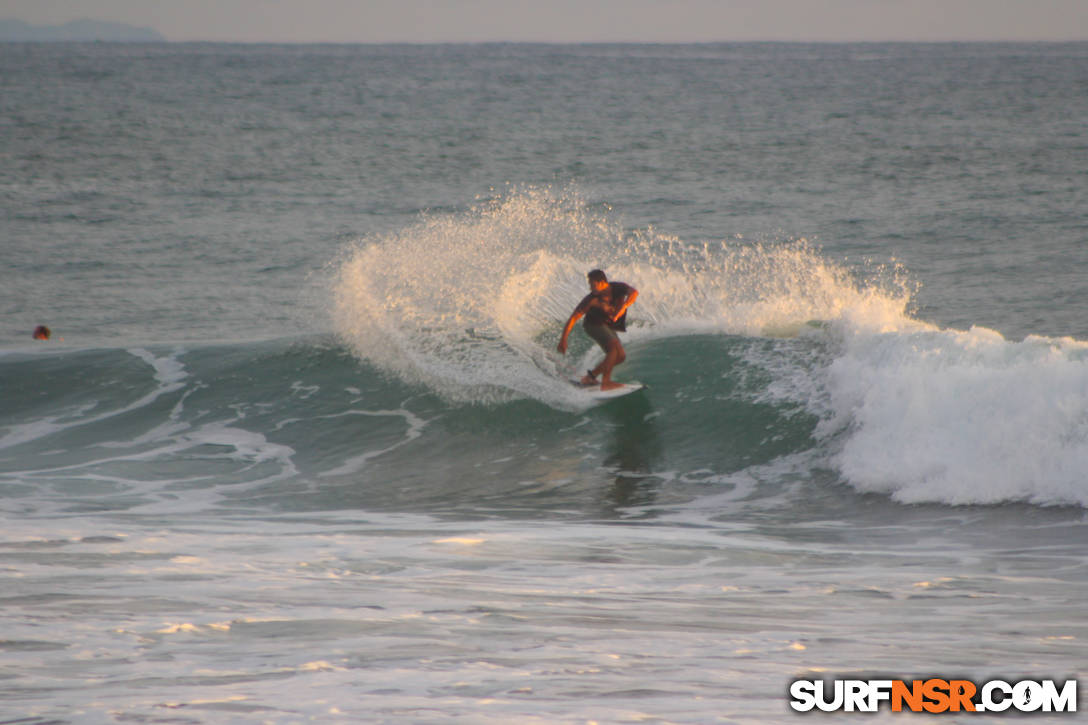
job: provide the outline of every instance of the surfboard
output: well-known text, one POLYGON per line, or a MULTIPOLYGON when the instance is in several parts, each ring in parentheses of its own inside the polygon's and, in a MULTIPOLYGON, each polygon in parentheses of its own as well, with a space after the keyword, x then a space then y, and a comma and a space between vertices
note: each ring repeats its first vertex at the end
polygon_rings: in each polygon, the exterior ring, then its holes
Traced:
POLYGON ((626 383, 622 383, 620 387, 602 391, 599 385, 584 385, 578 380, 572 379, 570 382, 587 396, 596 400, 602 401, 620 397, 646 389, 647 386, 637 381, 633 381, 626 383))

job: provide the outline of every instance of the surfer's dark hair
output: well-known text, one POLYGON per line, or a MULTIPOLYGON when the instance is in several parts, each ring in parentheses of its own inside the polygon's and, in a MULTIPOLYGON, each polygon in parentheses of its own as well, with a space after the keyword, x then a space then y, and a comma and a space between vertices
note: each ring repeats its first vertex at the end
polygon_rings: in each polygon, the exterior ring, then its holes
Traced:
POLYGON ((598 269, 594 269, 588 273, 587 277, 590 282, 607 282, 607 278, 605 274, 602 270, 598 269))

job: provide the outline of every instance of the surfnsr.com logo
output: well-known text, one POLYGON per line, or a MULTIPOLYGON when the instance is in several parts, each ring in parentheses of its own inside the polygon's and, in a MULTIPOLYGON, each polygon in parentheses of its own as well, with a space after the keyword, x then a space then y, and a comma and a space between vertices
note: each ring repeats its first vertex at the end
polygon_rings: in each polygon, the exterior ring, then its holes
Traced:
POLYGON ((992 680, 979 685, 968 680, 930 678, 926 680, 861 680, 839 679, 831 681, 798 679, 792 682, 789 689, 791 709, 800 712, 818 711, 875 712, 886 702, 893 712, 905 711, 930 713, 963 712, 977 713, 1015 711, 1024 712, 1077 712, 1077 680, 1068 680, 1060 684, 1053 680, 1008 682, 1001 680, 992 680))

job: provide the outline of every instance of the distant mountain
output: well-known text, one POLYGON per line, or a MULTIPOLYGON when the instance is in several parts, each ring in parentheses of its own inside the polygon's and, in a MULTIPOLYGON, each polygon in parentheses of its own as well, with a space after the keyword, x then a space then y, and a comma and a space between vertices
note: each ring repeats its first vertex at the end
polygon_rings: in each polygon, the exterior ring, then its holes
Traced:
POLYGON ((17 19, 0 19, 0 42, 41 42, 74 41, 141 42, 163 42, 167 39, 152 28, 135 27, 121 23, 84 19, 72 21, 62 25, 50 26, 36 26, 17 19))

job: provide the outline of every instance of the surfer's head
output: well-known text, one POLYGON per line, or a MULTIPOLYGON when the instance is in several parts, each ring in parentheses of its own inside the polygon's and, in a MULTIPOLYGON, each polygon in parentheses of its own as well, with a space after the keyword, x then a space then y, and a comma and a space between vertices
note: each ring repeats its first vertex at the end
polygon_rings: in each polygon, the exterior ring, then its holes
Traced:
POLYGON ((587 277, 589 282, 590 288, 594 291, 602 291, 608 287, 608 281, 604 272, 599 269, 594 269, 588 273, 587 277))
POLYGON ((50 339, 51 333, 50 329, 44 325, 38 325, 33 332, 33 339, 40 340, 46 340, 50 339))

